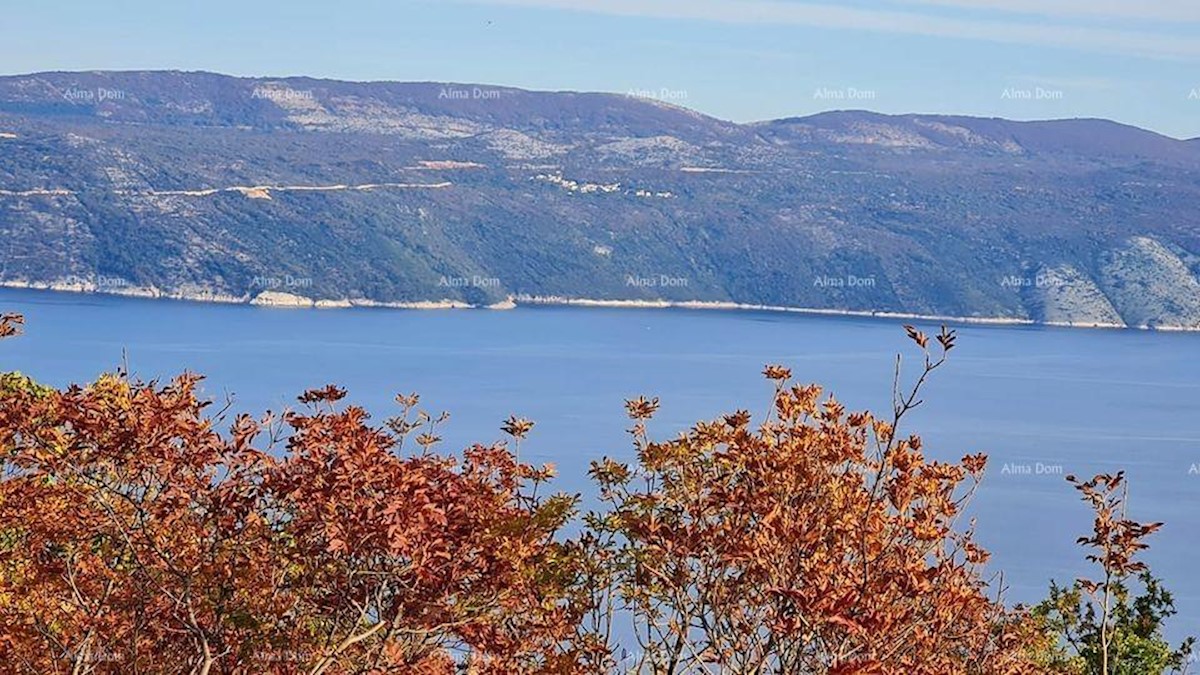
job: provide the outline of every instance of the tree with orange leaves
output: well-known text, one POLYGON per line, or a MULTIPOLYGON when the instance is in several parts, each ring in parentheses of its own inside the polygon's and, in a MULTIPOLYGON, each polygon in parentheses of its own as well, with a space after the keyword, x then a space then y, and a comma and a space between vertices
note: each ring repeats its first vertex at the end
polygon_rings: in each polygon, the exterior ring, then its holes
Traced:
POLYGON ((24 322, 23 316, 16 314, 7 313, 5 314, 0 314, 0 339, 13 336, 18 334, 24 322))
POLYGON ((889 421, 865 413, 851 413, 816 386, 791 385, 788 369, 769 365, 764 374, 776 384, 771 416, 756 428, 745 410, 695 427, 671 441, 648 441, 646 423, 658 408, 658 400, 637 399, 627 404, 639 464, 635 468, 607 459, 594 464, 591 471, 607 509, 589 516, 592 557, 612 562, 591 572, 600 587, 593 626, 611 627, 614 607, 631 613, 639 649, 628 671, 662 673, 893 673, 941 675, 947 673, 1028 673, 1037 671, 1025 648, 1035 634, 1027 616, 1009 611, 988 593, 980 568, 988 556, 957 523, 987 460, 981 455, 966 456, 959 465, 926 460, 919 436, 900 437, 897 424, 918 404, 921 386, 954 347, 954 333, 945 330, 936 337, 942 351, 935 360, 923 332, 907 329, 924 354, 924 369, 911 390, 900 392, 898 362, 895 407, 889 421))
MULTIPOLYGON (((313 413, 288 417, 291 430, 286 456, 266 479, 271 508, 286 513, 287 559, 298 573, 288 582, 305 590, 292 613, 317 619, 305 641, 322 645, 310 673, 320 673, 342 660, 381 669, 386 664, 409 664, 418 672, 443 672, 459 661, 478 673, 570 672, 575 656, 559 647, 573 632, 572 605, 567 601, 572 561, 554 535, 574 512, 575 498, 557 495, 542 500, 522 489, 527 485, 540 486, 552 476, 552 469, 520 465, 505 446, 475 446, 465 451, 461 464, 432 452, 438 421, 421 412, 411 419, 419 399, 414 395, 398 397, 405 413, 389 422, 392 431, 368 428, 365 411, 352 406, 340 412, 332 406, 345 392, 332 387, 305 395, 313 413), (405 437, 416 431, 417 454, 400 455, 405 437)), ((512 429, 518 444, 526 430, 512 429)))
MULTIPOLYGON (((195 391, 199 378, 188 374, 165 386, 137 383, 120 374, 62 391, 38 385, 22 375, 0 378, 0 673, 453 673, 462 665, 472 673, 579 672, 569 639, 574 633, 571 559, 555 534, 574 511, 574 497, 539 498, 526 489, 548 481, 551 471, 520 465, 504 446, 474 446, 458 461, 432 453, 435 420, 423 413, 410 420, 416 397, 402 397, 405 413, 386 428, 371 427, 362 408, 335 408, 345 393, 331 386, 300 397, 310 411, 261 422, 237 416, 227 436, 215 431, 223 416, 208 417, 195 391), (400 447, 408 433, 416 433, 420 452, 405 456, 400 447), (281 457, 271 452, 282 438, 281 457)), ((20 321, 4 317, 5 333, 20 321)))

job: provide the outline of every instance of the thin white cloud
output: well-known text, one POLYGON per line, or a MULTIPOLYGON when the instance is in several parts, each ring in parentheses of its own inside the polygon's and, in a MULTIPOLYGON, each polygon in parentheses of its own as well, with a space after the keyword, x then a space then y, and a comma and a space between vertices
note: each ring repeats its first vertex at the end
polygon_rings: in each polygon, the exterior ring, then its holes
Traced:
MULTIPOLYGON (((623 16, 669 19, 687 19, 740 24, 798 25, 826 28, 860 30, 1019 44, 1032 44, 1172 59, 1200 57, 1200 40, 1146 31, 1070 25, 1052 25, 1001 20, 957 18, 918 13, 769 0, 466 0, 478 4, 568 10, 623 16)), ((930 0, 934 2, 986 3, 993 0, 930 0)))
POLYGON ((891 0, 895 3, 915 5, 923 5, 1027 14, 1056 17, 1070 17, 1116 19, 1141 19, 1155 21, 1182 22, 1200 22, 1200 3, 1195 0, 891 0))

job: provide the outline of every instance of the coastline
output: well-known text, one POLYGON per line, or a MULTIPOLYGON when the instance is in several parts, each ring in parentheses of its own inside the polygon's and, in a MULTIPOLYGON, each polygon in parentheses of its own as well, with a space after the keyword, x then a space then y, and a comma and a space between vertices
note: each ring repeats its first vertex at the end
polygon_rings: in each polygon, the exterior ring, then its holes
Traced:
POLYGON ((265 291, 253 296, 248 294, 240 296, 218 293, 200 287, 188 288, 167 292, 151 287, 125 286, 101 286, 85 282, 34 282, 7 280, 0 282, 0 288, 7 288, 81 294, 91 294, 223 304, 240 304, 260 307, 294 309, 326 309, 371 308, 419 310, 482 309, 491 310, 508 310, 523 306, 552 306, 627 309, 673 309, 770 312, 822 316, 931 321, 971 325, 1014 326, 1040 326, 1064 328, 1139 330, 1162 332, 1200 332, 1200 326, 1131 326, 1123 324, 1054 321, 1046 322, 1014 317, 994 317, 960 316, 885 311, 828 309, 722 301, 619 300, 519 294, 493 304, 475 305, 451 299, 398 302, 379 301, 367 299, 315 299, 300 295, 277 291, 265 291))
MULTIPOLYGON (((683 309, 738 311, 757 311, 811 315, 928 321, 942 321, 950 323, 1009 326, 1045 326, 1074 328, 1127 329, 1131 327, 1121 324, 1055 322, 1043 322, 1013 317, 968 317, 870 310, 845 310, 717 301, 618 300, 607 300, 576 298, 567 298, 556 296, 515 296, 516 305, 576 306, 583 307, 666 309, 674 308, 683 309)), ((1200 331, 1200 328, 1192 329, 1182 327, 1169 330, 1200 331)), ((1135 327, 1143 329, 1154 330, 1149 327, 1135 327)))

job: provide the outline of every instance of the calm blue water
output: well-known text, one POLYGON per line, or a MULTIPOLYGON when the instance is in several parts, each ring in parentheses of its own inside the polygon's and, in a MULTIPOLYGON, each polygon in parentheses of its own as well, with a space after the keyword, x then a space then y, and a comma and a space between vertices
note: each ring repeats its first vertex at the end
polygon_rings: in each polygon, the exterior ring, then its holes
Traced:
MULTIPOLYGON (((350 388, 350 398, 382 418, 392 414, 395 393, 418 391, 430 411, 450 410, 452 417, 444 431, 445 451, 500 439, 499 424, 512 413, 538 421, 522 458, 557 463, 564 491, 587 492, 586 466, 600 456, 631 457, 622 401, 640 394, 661 396, 664 405, 650 429, 664 438, 694 422, 742 407, 761 415, 769 403, 770 386, 758 375, 766 362, 787 364, 799 379, 823 383, 852 409, 888 410, 893 357, 900 349, 916 358, 897 321, 742 312, 533 308, 506 311, 288 310, 0 290, 0 311, 17 311, 27 315, 27 335, 0 345, 0 370, 20 369, 51 385, 85 382, 127 360, 132 371, 143 378, 166 378, 185 369, 207 374, 206 392, 217 400, 232 394, 237 410, 255 413, 289 406, 304 389, 335 382, 350 388)), ((1189 467, 1200 464, 1200 335, 1034 328, 964 326, 950 364, 936 375, 906 430, 924 435, 927 454, 948 460, 981 450, 992 456, 988 475, 973 504, 981 541, 994 552, 992 568, 1002 571, 1013 602, 1041 599, 1051 576, 1066 583, 1086 570, 1074 539, 1091 528, 1088 512, 1062 477, 1069 472, 1081 475, 1125 469, 1131 478, 1131 517, 1168 523, 1145 558, 1175 592, 1181 613, 1172 633, 1200 632, 1200 579, 1193 572, 1200 539, 1200 476, 1189 467), (1033 475, 1002 472, 1004 464, 1033 466, 1033 475), (1038 463, 1063 473, 1036 474, 1038 463)))

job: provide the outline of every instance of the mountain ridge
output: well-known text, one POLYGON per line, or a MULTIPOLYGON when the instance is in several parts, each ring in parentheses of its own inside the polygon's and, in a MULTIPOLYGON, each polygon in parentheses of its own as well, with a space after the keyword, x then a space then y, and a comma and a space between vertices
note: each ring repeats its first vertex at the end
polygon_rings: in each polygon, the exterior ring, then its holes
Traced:
POLYGON ((250 298, 280 290, 262 279, 303 279, 296 295, 332 303, 495 305, 515 296, 625 301, 705 302, 1076 324, 1200 328, 1200 145, 1116 122, 1085 118, 1035 122, 966 116, 835 111, 742 125, 655 100, 612 93, 540 92, 470 83, 358 83, 318 78, 253 78, 187 71, 105 71, 0 76, 0 284, 52 286, 104 278, 117 285, 93 290, 152 289, 161 294, 250 298))
MULTIPOLYGON (((255 82, 283 82, 295 80, 319 83, 361 85, 406 85, 480 87, 532 94, 596 95, 629 98, 630 94, 613 91, 593 91, 573 89, 531 89, 515 85, 493 84, 478 82, 423 80, 362 80, 302 75, 235 75, 206 70, 160 69, 123 69, 111 70, 66 71, 57 70, 7 75, 0 75, 0 80, 52 76, 60 77, 130 75, 201 76, 255 82)), ((998 121, 1014 124, 1039 124, 1069 122, 1098 122, 1141 131, 1173 141, 1184 142, 1200 141, 1200 137, 1183 139, 1132 124, 1102 117, 1077 117, 1017 119, 994 116, 911 111, 899 113, 886 113, 865 108, 833 108, 805 115, 771 118, 740 122, 729 120, 680 104, 656 100, 657 105, 680 110, 726 124, 747 127, 777 122, 796 121, 832 114, 859 113, 888 118, 934 117, 965 120, 998 121)))

